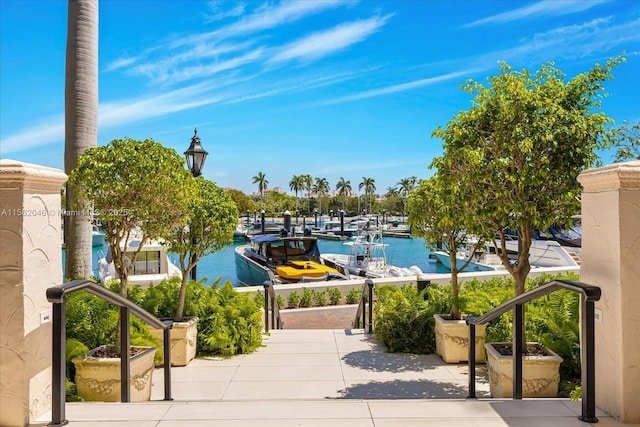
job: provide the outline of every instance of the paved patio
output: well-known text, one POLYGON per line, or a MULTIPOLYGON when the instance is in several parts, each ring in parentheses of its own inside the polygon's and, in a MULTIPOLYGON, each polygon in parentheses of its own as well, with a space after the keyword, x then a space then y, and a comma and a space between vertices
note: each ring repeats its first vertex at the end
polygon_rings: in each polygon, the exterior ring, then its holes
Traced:
MULTIPOLYGON (((430 425, 435 427, 444 426, 576 427, 589 425, 578 420, 580 403, 562 399, 542 399, 517 401, 481 398, 489 393, 484 367, 479 368, 477 387, 479 399, 467 400, 467 365, 446 365, 437 356, 390 354, 372 337, 360 329, 330 329, 306 330, 287 329, 274 331, 264 339, 264 346, 254 353, 226 358, 195 359, 186 367, 172 367, 173 401, 163 401, 163 377, 161 368, 154 372, 152 402, 132 404, 112 403, 67 403, 66 415, 70 426, 104 427, 147 426, 169 427, 174 426, 323 426, 378 427, 430 425)), ((599 426, 619 426, 615 420, 599 412, 599 426)))

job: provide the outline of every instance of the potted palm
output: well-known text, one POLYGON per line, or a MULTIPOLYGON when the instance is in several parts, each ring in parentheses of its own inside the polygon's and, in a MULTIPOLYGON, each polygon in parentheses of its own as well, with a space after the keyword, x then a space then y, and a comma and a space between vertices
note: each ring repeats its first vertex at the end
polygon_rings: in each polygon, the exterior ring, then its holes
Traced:
MULTIPOLYGON (((236 229, 238 220, 238 211, 235 203, 228 192, 200 176, 195 179, 195 192, 189 203, 187 225, 174 227, 167 239, 172 251, 178 254, 179 260, 179 265, 182 275, 178 289, 175 310, 168 321, 172 321, 171 338, 171 364, 177 366, 185 366, 195 357, 197 346, 197 327, 198 319, 195 315, 185 316, 185 303, 189 279, 196 281, 196 266, 200 259, 225 247, 233 238, 233 234, 236 229)), ((149 311, 162 318, 168 315, 167 310, 160 312, 158 308, 146 307, 149 311)), ((157 337, 162 337, 162 331, 157 330, 153 332, 157 337)))
MULTIPOLYGON (((184 223, 186 210, 193 191, 193 179, 184 166, 184 161, 174 150, 166 148, 151 139, 141 141, 125 138, 114 140, 104 146, 89 148, 79 159, 77 165, 69 176, 69 184, 75 192, 90 203, 94 210, 94 216, 100 220, 105 229, 105 240, 109 245, 119 283, 119 292, 122 297, 127 298, 128 278, 144 245, 150 240, 162 240, 176 225, 184 223), (134 233, 139 243, 134 250, 125 250, 134 233)), ((106 345, 90 352, 93 357, 76 361, 77 376, 91 388, 99 391, 119 387, 121 382, 119 374, 114 378, 104 377, 102 365, 119 365, 119 352, 127 350, 119 348, 120 340, 116 333, 115 345, 106 345)), ((142 385, 150 387, 153 364, 153 354, 149 359, 137 355, 156 352, 154 348, 143 351, 133 350, 132 367, 137 366, 137 359, 145 359, 150 365, 143 366, 140 374, 133 372, 131 376, 132 385, 136 390, 142 385)), ((108 396, 99 394, 82 396, 87 399, 108 400, 108 396)), ((139 398, 149 398, 145 390, 139 398)), ((79 394, 83 389, 79 382, 78 387, 79 394)))
MULTIPOLYGON (((438 174, 424 181, 408 196, 409 223, 412 227, 413 233, 424 238, 426 244, 432 248, 443 247, 435 252, 442 254, 451 271, 451 313, 435 314, 436 351, 446 363, 457 363, 467 361, 469 341, 468 330, 460 309, 458 274, 470 264, 471 256, 462 261, 457 258, 459 247, 470 244, 472 255, 483 245, 483 240, 472 233, 472 229, 464 226, 465 215, 461 208, 463 195, 438 174)), ((478 327, 476 334, 476 361, 480 363, 485 362, 484 343, 486 327, 478 327)))

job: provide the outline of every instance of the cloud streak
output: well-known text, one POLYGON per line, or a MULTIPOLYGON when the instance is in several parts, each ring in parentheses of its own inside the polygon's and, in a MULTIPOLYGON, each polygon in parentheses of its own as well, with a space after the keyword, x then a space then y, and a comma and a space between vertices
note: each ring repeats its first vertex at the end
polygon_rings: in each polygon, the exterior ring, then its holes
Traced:
POLYGON ((502 24, 528 18, 546 16, 559 16, 581 12, 597 6, 602 3, 606 2, 606 0, 593 0, 589 1, 579 0, 562 1, 558 0, 552 1, 541 1, 521 8, 487 17, 461 26, 461 28, 469 28, 487 25, 498 24, 502 24))
POLYGON ((310 60, 318 59, 362 41, 372 34, 379 31, 386 23, 392 15, 387 15, 383 17, 374 17, 370 19, 341 24, 329 30, 314 33, 306 37, 291 43, 281 48, 280 52, 269 60, 273 63, 288 61, 297 59, 310 60))

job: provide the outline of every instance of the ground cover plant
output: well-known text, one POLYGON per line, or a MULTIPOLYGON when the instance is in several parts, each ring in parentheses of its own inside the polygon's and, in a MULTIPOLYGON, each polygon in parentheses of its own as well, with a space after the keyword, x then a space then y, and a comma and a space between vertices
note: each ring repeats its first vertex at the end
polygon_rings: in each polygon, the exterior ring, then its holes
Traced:
MULTIPOLYGON (((205 285, 204 281, 190 281, 186 287, 184 311, 185 315, 198 317, 199 323, 197 342, 197 355, 213 354, 227 356, 251 352, 262 345, 262 321, 261 306, 252 300, 249 294, 237 292, 229 281, 221 285, 216 281, 210 286, 205 285)), ((81 291, 69 295, 66 300, 67 356, 67 367, 68 389, 73 390, 74 372, 71 360, 72 356, 84 356, 88 350, 116 340, 116 331, 118 327, 119 309, 105 301, 86 292, 81 291)), ((135 286, 129 286, 128 298, 158 318, 174 318, 181 286, 180 278, 172 278, 145 289, 135 286)), ((131 316, 131 346, 152 346, 158 348, 155 363, 161 365, 163 356, 162 342, 151 335, 148 326, 135 316, 131 316)), ((119 292, 119 283, 113 282, 107 286, 114 292, 119 292)), ((72 392, 68 400, 74 400, 72 392)))
MULTIPOLYGON (((452 302, 452 293, 448 286, 432 286, 419 292, 415 286, 404 286, 400 288, 389 285, 375 286, 377 301, 374 306, 374 331, 378 339, 392 352, 403 352, 421 354, 435 353, 435 336, 433 315, 450 311, 452 302)), ((560 367, 561 385, 561 395, 568 395, 580 381, 579 294, 570 291, 560 290, 530 302, 525 305, 525 332, 527 341, 538 342, 551 349, 564 359, 560 367)), ((481 281, 476 279, 464 283, 459 298, 462 313, 468 316, 480 316, 513 297, 513 277, 481 281)), ((488 324, 486 342, 512 341, 512 312, 508 312, 488 324)), ((571 273, 554 276, 546 274, 526 280, 525 290, 530 290, 557 279, 578 280, 577 275, 571 273)))

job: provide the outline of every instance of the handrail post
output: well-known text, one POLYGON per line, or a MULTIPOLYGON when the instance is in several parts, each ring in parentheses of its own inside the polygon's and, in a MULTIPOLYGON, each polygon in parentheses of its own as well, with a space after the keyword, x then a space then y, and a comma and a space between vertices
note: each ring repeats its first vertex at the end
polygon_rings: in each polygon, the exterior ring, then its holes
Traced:
POLYGON ((586 301, 586 297, 581 297, 582 337, 584 337, 584 346, 581 345, 581 356, 583 369, 581 374, 582 394, 582 414, 578 417, 582 421, 592 423, 599 422, 596 416, 595 391, 595 303, 592 301, 586 301))
POLYGON ((264 289, 264 312, 265 310, 264 317, 265 329, 265 333, 269 333, 269 293, 268 291, 269 285, 266 281, 263 285, 264 289))
POLYGON ((476 398, 475 381, 476 376, 475 372, 476 368, 475 359, 476 359, 475 350, 475 337, 476 333, 474 324, 467 322, 469 327, 468 340, 469 344, 468 355, 468 370, 469 368, 468 377, 469 375, 468 381, 469 391, 468 398, 476 398))
POLYGON ((66 397, 65 388, 65 361, 66 357, 65 352, 66 322, 65 310, 64 301, 52 304, 52 331, 53 335, 52 350, 52 421, 48 426, 61 426, 69 424, 65 417, 65 401, 66 397))
POLYGON ((370 334, 373 333, 373 324, 372 320, 373 316, 373 290, 374 284, 373 280, 367 278, 366 283, 368 286, 368 300, 369 318, 368 331, 370 334))
POLYGON ((120 348, 121 370, 121 381, 120 385, 121 391, 121 402, 130 402, 130 380, 129 382, 130 374, 130 338, 129 334, 130 330, 129 325, 129 308, 124 306, 120 308, 120 348))
MULTIPOLYGON (((275 293, 270 300, 271 304, 271 326, 274 330, 276 327, 276 306, 275 308, 276 302, 276 300, 275 293)), ((270 291, 274 288, 270 285, 269 290, 270 291)))
POLYGON ((515 304, 514 309, 514 324, 512 350, 513 364, 513 399, 522 399, 523 373, 523 353, 524 317, 523 304, 515 304))
POLYGON ((164 356, 164 400, 169 401, 173 400, 171 396, 171 348, 170 337, 171 327, 163 329, 163 340, 164 350, 163 354, 164 356))

